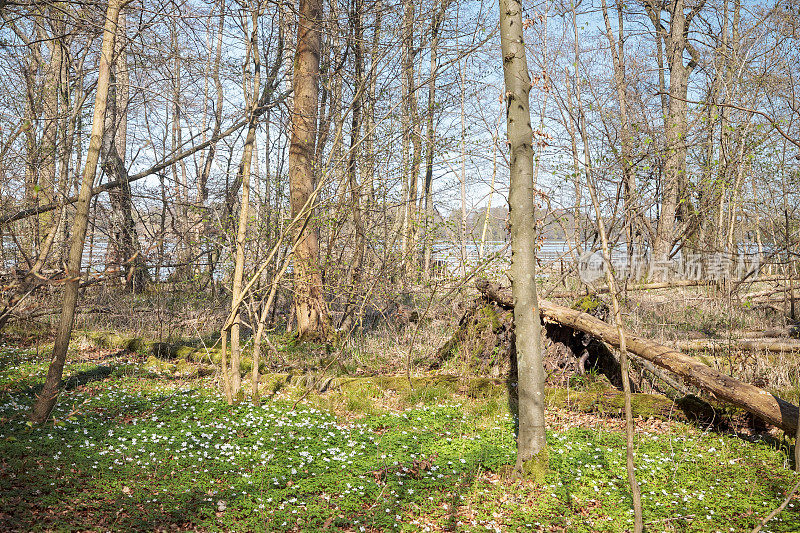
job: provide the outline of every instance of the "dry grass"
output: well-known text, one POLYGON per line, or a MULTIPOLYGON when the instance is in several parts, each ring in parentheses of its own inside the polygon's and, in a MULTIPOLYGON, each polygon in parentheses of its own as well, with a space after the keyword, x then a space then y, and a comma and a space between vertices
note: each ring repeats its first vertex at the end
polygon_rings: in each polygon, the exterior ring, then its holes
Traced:
MULTIPOLYGON (((468 289, 463 289, 444 299, 445 290, 439 287, 429 307, 430 294, 420 289, 407 297, 406 306, 424 318, 421 322, 399 323, 382 314, 372 329, 348 334, 343 332, 334 348, 309 349, 292 346, 291 336, 276 330, 269 336, 277 351, 265 346, 264 357, 278 366, 328 368, 329 373, 358 375, 405 373, 410 365, 411 374, 421 374, 435 359, 437 351, 450 337, 465 307, 478 294, 468 289), (327 367, 332 358, 336 364, 327 367)), ((626 327, 640 335, 668 345, 676 341, 704 337, 732 341, 748 333, 783 328, 789 323, 784 314, 774 309, 741 302, 710 285, 666 290, 630 291, 623 300, 626 327)), ((226 297, 217 297, 179 290, 164 290, 146 295, 126 295, 97 286, 86 293, 81 306, 95 312, 78 314, 75 329, 110 331, 126 336, 168 341, 204 336, 214 331, 224 319, 227 307, 226 297)), ((785 398, 796 398, 800 373, 800 359, 797 354, 743 351, 732 348, 712 352, 694 353, 708 365, 743 380, 781 393, 785 398)), ((58 314, 38 318, 36 327, 21 323, 11 325, 4 333, 20 340, 29 332, 29 344, 46 345, 48 328, 52 331, 58 314)), ((446 362, 443 372, 460 375, 475 374, 477 370, 469 367, 468 353, 446 362)), ((739 292, 750 292, 769 288, 768 283, 754 283, 739 292)), ((40 302, 42 308, 57 308, 56 295, 49 295, 50 300, 40 302)), ((380 307, 381 302, 373 302, 373 307, 380 307)))
POLYGON ((712 352, 694 352, 703 362, 725 373, 758 386, 781 392, 785 396, 795 397, 800 373, 800 355, 796 353, 775 353, 737 349, 733 344, 738 337, 751 336, 756 332, 785 328, 789 321, 785 316, 774 309, 743 304, 734 297, 722 294, 713 287, 689 287, 664 291, 630 292, 625 302, 627 327, 638 334, 668 345, 676 341, 707 337, 731 342, 730 348, 712 352))

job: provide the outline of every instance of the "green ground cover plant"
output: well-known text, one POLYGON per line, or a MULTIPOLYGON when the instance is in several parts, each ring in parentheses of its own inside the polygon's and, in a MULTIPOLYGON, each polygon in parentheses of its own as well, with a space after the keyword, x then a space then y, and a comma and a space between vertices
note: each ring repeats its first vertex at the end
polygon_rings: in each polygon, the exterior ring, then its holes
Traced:
MULTIPOLYGON (((406 403, 388 408, 379 386, 358 389, 370 402, 350 401, 344 413, 325 401, 337 392, 313 393, 295 405, 302 392, 288 385, 256 407, 249 403, 227 405, 210 377, 185 379, 149 373, 137 360, 114 359, 101 363, 111 372, 96 372, 97 362, 68 365, 65 376, 94 376, 62 392, 51 422, 34 428, 24 418, 47 365, 31 351, 6 346, 0 355, 0 529, 28 531, 197 529, 203 531, 579 531, 625 531, 633 523, 629 492, 625 476, 624 437, 618 425, 598 423, 589 428, 570 412, 552 413, 548 436, 550 471, 543 485, 519 481, 507 474, 515 458, 514 419, 497 396, 474 398, 432 382, 429 389, 402 395, 406 403)), ((782 501, 798 475, 791 471, 786 450, 767 439, 745 439, 671 421, 662 431, 639 430, 636 457, 647 526, 651 531, 748 531, 782 501)), ((765 527, 765 531, 800 531, 798 503, 793 502, 765 527)))

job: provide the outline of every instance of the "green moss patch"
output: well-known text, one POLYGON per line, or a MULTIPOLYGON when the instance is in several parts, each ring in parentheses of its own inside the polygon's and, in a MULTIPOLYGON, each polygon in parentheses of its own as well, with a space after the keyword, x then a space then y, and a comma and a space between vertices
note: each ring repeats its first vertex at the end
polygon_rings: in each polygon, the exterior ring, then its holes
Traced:
MULTIPOLYGON (((583 390, 549 389, 546 392, 546 400, 550 406, 580 412, 616 416, 624 416, 624 393, 612 390, 583 390)), ((658 395, 635 393, 631 395, 633 416, 648 418, 675 418, 676 412, 673 401, 664 396, 658 395)))

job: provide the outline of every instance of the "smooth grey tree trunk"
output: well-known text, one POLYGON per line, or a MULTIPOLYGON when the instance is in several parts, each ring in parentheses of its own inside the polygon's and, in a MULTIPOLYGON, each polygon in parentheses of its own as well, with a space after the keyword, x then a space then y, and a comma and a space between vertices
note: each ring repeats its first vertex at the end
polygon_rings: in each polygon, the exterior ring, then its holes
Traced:
POLYGON ((547 458, 545 436, 543 350, 536 285, 536 268, 535 247, 536 237, 533 192, 533 140, 529 104, 530 80, 523 35, 520 0, 500 0, 500 30, 507 110, 507 133, 511 153, 510 162, 511 181, 509 198, 511 226, 512 259, 511 270, 514 310, 515 342, 518 372, 519 426, 516 471, 522 475, 540 479, 547 467, 547 458))

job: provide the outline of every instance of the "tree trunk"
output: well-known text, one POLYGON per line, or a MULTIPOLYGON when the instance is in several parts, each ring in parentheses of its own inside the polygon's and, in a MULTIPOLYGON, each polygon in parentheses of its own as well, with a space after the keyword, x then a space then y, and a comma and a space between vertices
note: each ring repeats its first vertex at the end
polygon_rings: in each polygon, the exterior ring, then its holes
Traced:
POLYGON ((365 236, 361 204, 361 187, 358 182, 358 170, 357 166, 359 158, 361 141, 361 127, 364 96, 364 79, 363 48, 362 39, 358 37, 363 34, 362 18, 364 5, 362 0, 354 0, 350 15, 351 32, 348 38, 354 57, 354 95, 352 105, 352 110, 349 151, 347 165, 347 178, 350 197, 350 209, 353 222, 352 226, 353 236, 352 261, 348 267, 348 297, 345 307, 342 329, 349 330, 354 319, 354 310, 356 306, 361 286, 365 243, 365 236))
MULTIPOLYGON (((38 88, 36 84, 38 67, 42 62, 41 58, 40 41, 37 39, 29 44, 31 54, 25 58, 23 75, 26 82, 26 89, 24 127, 26 154, 24 185, 24 208, 31 209, 38 206, 39 174, 39 148, 36 136, 37 126, 39 119, 39 110, 37 104, 37 96, 38 88)), ((20 246, 20 251, 30 267, 30 257, 35 256, 37 252, 37 246, 39 238, 38 217, 28 221, 22 229, 23 242, 28 243, 28 250, 20 246)))
POLYGON ((739 339, 731 340, 709 339, 695 339, 691 340, 675 341, 675 347, 680 350, 702 350, 724 352, 729 352, 733 350, 760 352, 785 353, 800 353, 800 341, 773 339, 739 339))
POLYGON ((254 71, 251 87, 247 88, 250 82, 246 74, 242 84, 247 98, 249 93, 250 120, 243 150, 242 159, 239 166, 237 182, 241 183, 241 197, 236 242, 234 271, 232 287, 232 312, 235 317, 230 328, 231 348, 231 393, 233 398, 237 397, 241 385, 240 366, 241 358, 240 335, 241 326, 240 303, 244 270, 246 237, 249 223, 250 185, 251 168, 256 141, 256 134, 259 115, 257 111, 261 86, 261 67, 258 36, 258 26, 259 8, 253 7, 251 14, 251 33, 248 45, 249 54, 252 54, 254 71))
MULTIPOLYGON (((174 280, 179 281, 185 281, 190 278, 189 262, 192 255, 189 233, 187 168, 186 170, 185 160, 181 159, 172 166, 175 188, 175 210, 173 214, 173 227, 176 233, 175 270, 174 280)), ((178 34, 177 19, 173 17, 171 27, 171 51, 174 56, 172 60, 173 67, 172 124, 172 152, 175 153, 180 150, 183 145, 182 135, 183 131, 183 113, 181 73, 182 69, 182 60, 178 34)))
MULTIPOLYGON (((625 333, 622 324, 622 319, 617 290, 617 284, 611 264, 612 257, 598 196, 592 174, 587 172, 587 186, 595 212, 597 229, 601 239, 605 276, 612 302, 614 321, 619 339, 620 367, 621 378, 624 394, 624 402, 626 437, 626 466, 629 484, 631 490, 634 516, 634 533, 641 533, 643 529, 641 491, 635 476, 635 468, 634 455, 635 439, 631 399, 630 373, 625 333)), ((605 0, 602 4, 607 27, 610 31, 605 0)))
MULTIPOLYGON (((670 74, 669 79, 669 97, 667 113, 664 117, 665 137, 665 158, 661 189, 662 193, 660 214, 653 246, 653 259, 662 263, 670 259, 676 234, 675 229, 676 217, 684 213, 688 207, 681 197, 685 191, 686 175, 687 145, 686 137, 688 132, 687 107, 688 84, 689 78, 697 63, 696 53, 688 40, 688 33, 692 18, 703 7, 705 0, 698 2, 689 13, 685 13, 685 0, 676 0, 667 7, 657 4, 652 0, 647 0, 645 7, 658 35, 662 37, 665 45, 670 74), (661 9, 667 9, 670 15, 670 27, 668 33, 661 24, 661 9), (684 53, 688 50, 692 58, 684 64, 684 53)), ((666 269, 658 268, 659 271, 666 273, 666 269)))
POLYGON ((638 247, 635 241, 639 240, 643 228, 638 227, 639 212, 638 207, 638 197, 636 187, 636 178, 633 166, 633 151, 630 121, 628 115, 627 90, 627 83, 625 71, 624 32, 624 26, 623 7, 620 0, 616 0, 618 19, 619 40, 615 38, 612 30, 605 0, 602 0, 602 9, 606 30, 606 35, 611 51, 614 74, 614 80, 619 108, 620 128, 620 149, 617 156, 621 169, 624 192, 624 207, 629 263, 632 264, 638 247))
MULTIPOLYGON (((218 136, 221 128, 224 99, 224 94, 220 77, 221 51, 222 45, 225 15, 225 0, 220 0, 220 5, 219 24, 216 36, 216 48, 212 76, 214 82, 216 95, 216 101, 214 111, 214 120, 215 120, 212 138, 218 136)), ((208 188, 207 184, 210 176, 212 166, 216 153, 216 141, 209 146, 199 178, 198 189, 198 203, 202 206, 208 199, 208 188)))
MULTIPOLYGON (((460 161, 461 165, 459 177, 460 206, 461 216, 459 228, 459 236, 461 272, 462 279, 466 277, 467 252, 466 253, 467 227, 466 184, 466 122, 465 111, 466 85, 464 61, 460 58, 458 62, 459 78, 460 116, 461 135, 460 144, 460 161)), ((532 175, 531 181, 532 183, 534 178, 532 175)))
POLYGON ((362 166, 362 183, 365 187, 366 205, 366 222, 368 223, 372 220, 371 211, 374 207, 375 199, 374 179, 375 163, 375 113, 376 91, 378 72, 379 47, 383 12, 381 0, 377 0, 374 5, 375 15, 373 26, 373 35, 370 53, 370 69, 368 77, 368 84, 367 110, 365 114, 365 160, 362 166))
POLYGON ((533 138, 529 105, 530 80, 523 37, 521 1, 517 0, 500 0, 500 34, 506 98, 508 139, 511 153, 510 160, 511 185, 509 194, 512 253, 511 273, 514 303, 515 338, 518 376, 519 416, 518 451, 516 469, 525 474, 538 474, 547 467, 545 435, 543 350, 536 285, 536 262, 535 253, 536 235, 533 196, 533 138))
POLYGON ((434 211, 432 187, 434 154, 435 154, 435 131, 434 122, 436 95, 436 85, 438 74, 438 54, 439 32, 444 16, 451 0, 439 0, 439 6, 431 22, 430 61, 430 72, 426 118, 426 145, 424 191, 424 252, 423 279, 429 282, 431 271, 431 261, 434 227, 434 211))
MULTIPOLYGON (((294 218, 304 209, 315 188, 314 170, 318 101, 319 67, 321 40, 320 30, 322 11, 321 0, 300 0, 296 56, 293 76, 294 102, 292 117, 292 134, 289 157, 290 202, 294 218)), ((313 223, 301 234, 295 257, 294 273, 295 299, 294 304, 297 320, 299 337, 305 339, 323 339, 326 335, 325 330, 328 320, 324 305, 322 287, 322 275, 319 262, 319 230, 313 223)))
POLYGON ((54 407, 59 388, 74 320, 77 301, 83 248, 88 224, 92 188, 99 159, 103 135, 106 109, 119 13, 123 2, 119 0, 109 0, 105 20, 93 117, 91 138, 81 183, 72 230, 65 285, 62 303, 62 309, 51 360, 44 386, 33 407, 30 416, 31 421, 38 424, 46 420, 54 407))
MULTIPOLYGON (((40 143, 39 169, 38 182, 39 191, 37 196, 39 205, 48 204, 53 201, 57 188, 57 174, 59 119, 59 113, 65 111, 64 106, 59 103, 59 93, 60 75, 63 59, 60 31, 61 23, 61 15, 56 9, 51 9, 47 16, 52 20, 54 36, 50 37, 44 29, 45 24, 44 20, 36 24, 39 31, 39 39, 47 43, 49 51, 49 60, 42 65, 44 72, 44 83, 41 96, 42 110, 42 131, 40 143)), ((42 256, 43 252, 41 248, 42 244, 50 234, 50 229, 53 224, 57 224, 57 219, 50 213, 40 215, 37 225, 38 229, 37 239, 41 239, 36 244, 37 255, 42 256)))
POLYGON ((414 40, 415 6, 413 0, 403 0, 404 11, 401 66, 402 90, 402 164, 403 196, 402 245, 404 272, 404 283, 412 282, 417 268, 416 241, 416 229, 415 229, 418 181, 420 168, 420 138, 418 134, 419 124, 416 95, 414 61, 415 57, 414 40))
POLYGON ((125 29, 125 14, 121 12, 118 25, 118 35, 115 48, 115 63, 112 70, 105 122, 105 131, 102 152, 102 166, 107 175, 113 179, 121 182, 122 186, 110 192, 111 210, 111 249, 110 254, 112 268, 124 272, 126 290, 138 293, 145 289, 148 276, 145 263, 139 249, 136 227, 132 212, 132 196, 125 162, 127 131, 127 114, 129 86, 124 35, 125 29))
MULTIPOLYGON (((66 198, 71 193, 71 184, 77 182, 77 172, 79 164, 76 160, 76 178, 73 180, 71 175, 73 171, 71 164, 73 149, 78 154, 82 153, 80 147, 80 133, 78 129, 78 125, 85 100, 87 95, 83 88, 83 80, 85 76, 82 59, 75 68, 76 72, 73 76, 74 89, 72 85, 70 75, 66 62, 62 61, 60 80, 62 106, 65 110, 69 108, 71 113, 62 113, 60 171, 58 190, 58 198, 66 198)), ((66 262, 68 234, 66 210, 62 209, 56 236, 57 242, 54 260, 61 264, 66 262)), ((63 50, 62 57, 67 54, 63 50)))
POLYGON ((573 243, 570 249, 575 251, 571 254, 576 263, 582 254, 583 236, 581 220, 582 216, 582 184, 577 144, 576 119, 574 115, 573 96, 574 91, 571 86, 578 78, 578 66, 576 60, 574 73, 571 81, 569 75, 569 70, 565 66, 565 86, 567 99, 565 109, 561 112, 562 120, 569 134, 571 149, 571 153, 574 188, 574 203, 572 211, 573 223, 573 243))

